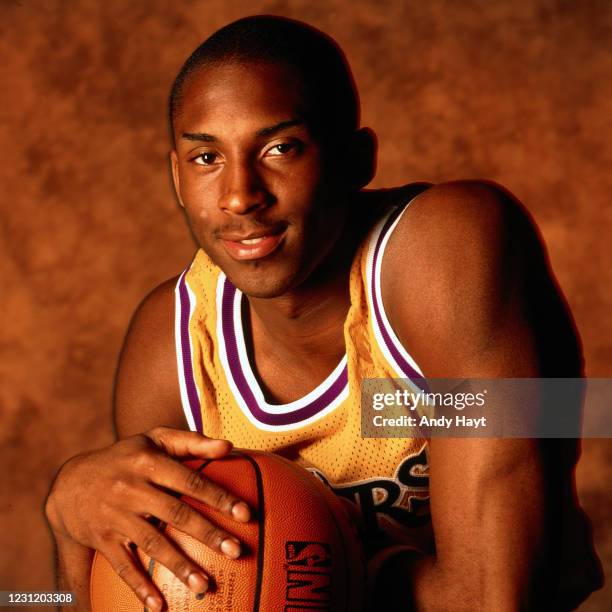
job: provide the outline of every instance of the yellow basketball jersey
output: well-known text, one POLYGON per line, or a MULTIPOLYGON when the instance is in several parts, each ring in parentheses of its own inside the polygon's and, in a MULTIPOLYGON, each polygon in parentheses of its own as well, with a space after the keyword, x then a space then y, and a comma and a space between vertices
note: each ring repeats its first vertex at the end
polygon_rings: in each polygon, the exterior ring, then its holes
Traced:
POLYGON ((429 552, 432 540, 429 511, 427 439, 421 438, 365 438, 361 436, 361 380, 367 378, 423 378, 421 370, 398 340, 390 325, 382 303, 380 283, 382 258, 389 238, 407 205, 392 208, 371 230, 356 252, 350 272, 350 306, 344 325, 346 354, 330 375, 306 396, 285 405, 270 404, 266 400, 250 363, 245 343, 242 320, 242 294, 202 250, 198 251, 192 263, 179 279, 176 289, 176 347, 182 402, 190 428, 211 437, 229 439, 236 447, 274 452, 294 460, 314 473, 337 493, 357 503, 361 509, 368 533, 382 545, 393 543, 406 544, 429 552))

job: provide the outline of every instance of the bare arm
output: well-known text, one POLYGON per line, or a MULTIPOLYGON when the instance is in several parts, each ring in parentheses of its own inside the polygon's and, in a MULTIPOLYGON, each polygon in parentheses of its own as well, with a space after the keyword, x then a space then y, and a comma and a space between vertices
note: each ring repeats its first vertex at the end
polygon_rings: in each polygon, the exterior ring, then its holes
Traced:
MULTIPOLYGON (((493 187, 472 182, 437 185, 418 197, 405 214, 390 241, 383 269, 383 294, 393 326, 428 377, 452 378, 539 377, 551 366, 535 326, 533 298, 527 290, 528 267, 543 264, 529 259, 534 242, 517 206, 493 187), (404 276, 410 292, 400 283, 389 281, 404 276)), ((539 609, 550 579, 545 570, 550 559, 551 532, 546 526, 557 492, 551 490, 543 441, 531 439, 467 439, 433 438, 430 443, 431 512, 436 545, 436 555, 405 561, 412 575, 411 592, 402 600, 419 610, 508 610, 539 609)))
POLYGON ((59 587, 76 592, 80 610, 89 610, 89 578, 93 549, 100 550, 148 608, 161 609, 161 596, 139 565, 129 546, 133 542, 170 569, 196 594, 207 589, 207 578, 199 568, 166 540, 146 519, 147 514, 158 517, 232 557, 240 553, 237 543, 227 544, 228 534, 216 528, 187 506, 159 489, 165 488, 200 499, 238 520, 249 520, 248 508, 213 484, 194 477, 194 473, 171 459, 189 455, 214 458, 224 456, 232 448, 228 442, 209 439, 197 433, 184 431, 186 425, 181 408, 174 348, 174 278, 160 286, 145 299, 136 312, 128 331, 117 371, 114 404, 115 423, 119 441, 109 447, 74 457, 62 467, 48 498, 46 512, 56 540, 59 587))
POLYGON ((174 278, 165 282, 147 296, 134 315, 120 356, 115 381, 114 398, 114 420, 118 439, 143 432, 157 426, 164 426, 180 429, 188 429, 182 410, 176 360, 174 332, 174 288, 178 279, 174 278))

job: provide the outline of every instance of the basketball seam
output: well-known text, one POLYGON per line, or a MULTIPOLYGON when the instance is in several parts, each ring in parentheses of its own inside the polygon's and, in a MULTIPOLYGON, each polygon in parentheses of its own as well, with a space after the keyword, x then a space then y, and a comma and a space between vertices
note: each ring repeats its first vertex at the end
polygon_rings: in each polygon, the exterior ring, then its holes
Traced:
POLYGON ((258 531, 257 570, 257 575, 253 608, 253 612, 259 612, 263 578, 264 551, 265 541, 264 501, 263 488, 263 480, 260 468, 258 464, 252 457, 245 453, 235 452, 235 454, 244 457, 254 468, 257 483, 258 509, 257 515, 258 531))

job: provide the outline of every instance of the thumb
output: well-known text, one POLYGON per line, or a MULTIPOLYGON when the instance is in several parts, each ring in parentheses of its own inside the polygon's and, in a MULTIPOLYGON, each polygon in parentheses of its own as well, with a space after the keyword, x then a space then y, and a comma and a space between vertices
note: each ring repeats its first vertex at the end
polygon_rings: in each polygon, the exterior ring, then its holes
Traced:
POLYGON ((174 429, 166 427, 155 427, 144 434, 153 441, 157 446, 165 451, 168 455, 176 457, 186 457, 193 456, 201 458, 216 459, 226 456, 232 449, 232 443, 227 440, 210 438, 197 432, 174 429))

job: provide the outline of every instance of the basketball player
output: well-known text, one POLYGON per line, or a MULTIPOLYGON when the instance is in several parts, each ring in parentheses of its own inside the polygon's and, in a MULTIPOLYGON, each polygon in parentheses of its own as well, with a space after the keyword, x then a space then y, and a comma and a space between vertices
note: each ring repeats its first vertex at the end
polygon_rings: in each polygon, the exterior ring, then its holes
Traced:
POLYGON ((200 249, 182 274, 151 291, 136 311, 121 355, 116 384, 115 417, 118 441, 109 447, 74 457, 61 469, 47 502, 47 514, 57 542, 60 588, 76 591, 83 608, 87 608, 89 571, 94 549, 102 552, 147 608, 160 611, 164 599, 134 558, 132 543, 166 566, 199 597, 209 588, 207 573, 172 546, 146 518, 156 516, 233 559, 241 554, 240 542, 180 502, 173 493, 189 494, 241 522, 251 520, 247 504, 180 466, 180 457, 222 458, 234 446, 277 452, 312 470, 337 493, 358 504, 369 535, 371 587, 395 597, 397 610, 516 610, 573 609, 598 583, 597 562, 591 551, 584 517, 571 498, 573 462, 556 463, 557 446, 533 439, 363 439, 360 435, 360 381, 372 377, 527 377, 580 375, 581 361, 570 318, 550 274, 536 234, 519 205, 502 189, 486 182, 462 181, 432 186, 418 183, 385 191, 362 191, 374 174, 375 142, 371 131, 360 127, 358 103, 344 58, 328 38, 304 25, 278 18, 253 17, 225 26, 194 52, 177 77, 169 104, 174 142, 171 157, 175 189, 200 249), (564 592, 559 589, 560 515, 574 540, 572 567, 565 565, 564 592))

